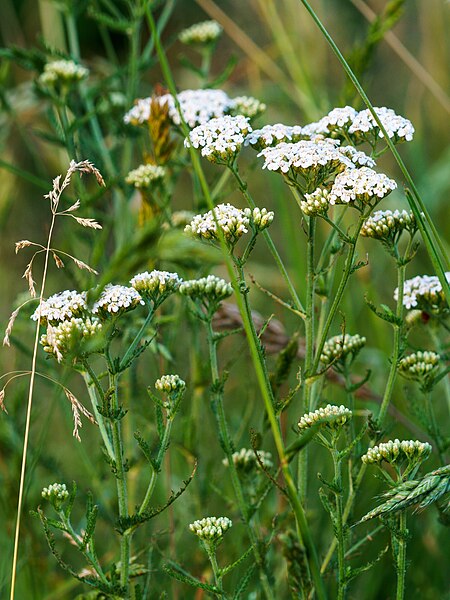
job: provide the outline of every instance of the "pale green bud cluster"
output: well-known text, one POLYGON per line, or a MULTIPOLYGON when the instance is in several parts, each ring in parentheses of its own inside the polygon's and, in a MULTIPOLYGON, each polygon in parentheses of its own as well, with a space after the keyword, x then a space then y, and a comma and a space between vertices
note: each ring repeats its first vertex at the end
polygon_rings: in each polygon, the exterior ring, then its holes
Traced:
POLYGON ((338 429, 347 423, 352 417, 352 411, 342 405, 340 406, 332 405, 328 404, 327 406, 308 413, 302 416, 298 424, 299 429, 301 432, 315 425, 322 425, 334 429, 338 429))
POLYGON ((361 229, 361 235, 384 241, 395 239, 404 229, 414 235, 417 227, 414 215, 411 211, 402 210, 402 211, 397 210, 393 211, 389 210, 377 211, 365 221, 361 229))
POLYGON ((102 329, 102 324, 96 317, 76 318, 74 317, 69 320, 64 321, 56 326, 48 325, 46 333, 41 336, 40 342, 43 347, 44 351, 55 356, 59 363, 66 356, 72 353, 83 354, 93 352, 100 349, 101 342, 99 338, 99 344, 91 344, 100 333, 102 329))
POLYGON ((217 543, 221 541, 224 534, 232 525, 232 521, 226 517, 208 517, 195 521, 189 525, 189 529, 202 540, 217 543))
POLYGON ((51 86, 57 83, 64 83, 68 84, 76 82, 86 78, 89 74, 89 70, 71 60, 57 60, 46 64, 44 67, 44 71, 39 77, 39 82, 44 85, 51 86))
POLYGON ((405 440, 401 441, 397 439, 391 440, 385 443, 382 443, 369 449, 367 453, 360 458, 365 464, 380 464, 384 461, 390 463, 400 463, 406 461, 410 463, 426 460, 432 451, 432 447, 429 443, 410 440, 405 440))
POLYGON ((193 299, 207 300, 215 302, 219 302, 229 297, 234 293, 231 284, 220 278, 210 274, 209 276, 195 280, 184 281, 179 288, 180 293, 193 299))
POLYGON ((125 179, 126 183, 132 185, 136 188, 141 189, 149 188, 153 184, 160 183, 164 178, 166 174, 166 170, 164 167, 151 164, 144 164, 129 172, 125 179))
POLYGON ((220 204, 212 210, 202 214, 196 215, 189 224, 185 227, 184 232, 202 239, 218 241, 219 239, 217 228, 220 228, 227 244, 232 248, 244 234, 248 233, 250 227, 255 232, 260 232, 269 226, 272 222, 274 217, 274 213, 264 208, 260 208, 256 207, 252 209, 248 208, 243 209, 237 208, 228 203, 226 204, 220 204))
POLYGON ((69 492, 68 492, 65 484, 54 483, 42 489, 41 497, 51 502, 55 509, 55 510, 59 511, 69 496, 69 492))
POLYGON ((255 231, 259 232, 265 229, 270 226, 273 221, 274 215, 274 211, 269 211, 265 208, 260 208, 256 207, 252 209, 248 208, 243 209, 244 214, 249 218, 250 223, 255 231))
POLYGON ((242 115, 251 119, 256 117, 265 112, 267 106, 256 98, 249 96, 239 96, 232 99, 232 113, 237 115, 238 114, 242 115))
POLYGON ((179 40, 183 43, 189 45, 206 45, 216 41, 221 35, 223 30, 220 24, 214 20, 207 20, 193 25, 183 30, 179 35, 179 40))
POLYGON ((352 360, 356 355, 366 344, 366 338, 357 334, 353 335, 345 334, 344 336, 340 335, 332 337, 325 342, 321 356, 321 362, 325 365, 332 363, 335 359, 344 360, 347 356, 351 356, 352 360))
POLYGON ((177 291, 182 281, 178 274, 171 272, 155 270, 149 272, 143 272, 136 275, 130 280, 132 287, 144 298, 148 298, 158 305, 170 295, 177 291))
MULTIPOLYGON (((242 448, 241 450, 233 453, 232 456, 232 461, 238 471, 249 472, 255 469, 261 468, 260 464, 255 456, 255 452, 251 449, 242 448)), ((258 450, 257 454, 260 461, 265 468, 269 469, 273 467, 272 454, 269 452, 258 450)), ((225 466, 229 466, 228 458, 224 458, 222 462, 225 466)))
POLYGON ((328 189, 322 188, 317 188, 315 191, 309 194, 307 193, 304 195, 305 199, 300 202, 300 207, 303 213, 309 216, 313 216, 322 215, 326 214, 330 206, 329 193, 328 189))
POLYGON ((177 374, 171 374, 169 375, 164 375, 160 378, 156 380, 155 384, 155 388, 159 391, 164 393, 169 394, 176 392, 183 392, 186 387, 185 381, 180 378, 177 374))
POLYGON ((437 368, 439 365, 440 355, 430 351, 418 351, 400 360, 398 365, 399 373, 406 378, 421 382, 423 382, 436 372, 437 368))

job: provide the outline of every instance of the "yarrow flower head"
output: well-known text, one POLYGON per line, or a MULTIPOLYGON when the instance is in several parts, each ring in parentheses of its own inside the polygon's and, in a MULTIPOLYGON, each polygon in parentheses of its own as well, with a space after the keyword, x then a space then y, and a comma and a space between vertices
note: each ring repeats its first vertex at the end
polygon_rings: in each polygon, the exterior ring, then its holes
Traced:
POLYGON ((295 181, 298 175, 306 179, 309 187, 313 189, 332 177, 346 168, 351 169, 354 165, 338 148, 334 140, 325 139, 316 141, 304 140, 294 143, 288 143, 282 142, 273 147, 264 148, 258 155, 264 158, 263 169, 282 173, 295 181))
POLYGON ((225 532, 232 527, 232 521, 226 517, 208 517, 195 521, 189 525, 189 529, 203 541, 209 543, 216 545, 222 541, 225 532))
POLYGON ((410 440, 401 441, 396 439, 375 446, 369 449, 366 454, 361 457, 362 461, 367 464, 376 464, 381 465, 382 461, 392 464, 401 464, 405 462, 412 463, 422 462, 427 459, 433 449, 429 443, 410 440))
POLYGON ((71 355, 77 358, 100 350, 102 346, 102 341, 100 335, 102 329, 102 325, 99 319, 93 317, 79 318, 72 317, 70 320, 63 321, 56 326, 48 325, 46 333, 41 336, 40 342, 43 347, 44 351, 55 356, 60 363, 63 358, 71 355))
POLYGON ((189 45, 197 45, 204 46, 216 42, 222 33, 223 29, 219 23, 213 20, 208 20, 193 25, 185 29, 179 34, 179 38, 182 43, 189 45))
POLYGON ((358 334, 354 335, 345 334, 344 336, 341 335, 335 336, 327 340, 324 345, 320 360, 325 365, 333 364, 333 366, 339 367, 338 363, 342 363, 346 361, 349 356, 351 362, 355 357, 366 344, 366 338, 358 334))
POLYGON ((89 74, 89 70, 71 60, 58 60, 47 63, 44 67, 44 72, 39 77, 39 82, 44 85, 53 86, 56 84, 71 84, 86 78, 89 74))
POLYGON ((267 108, 265 104, 256 98, 249 96, 239 96, 232 99, 230 111, 233 116, 242 115, 251 119, 255 118, 263 113, 267 108))
MULTIPOLYGON (((267 469, 273 468, 272 453, 259 450, 257 452, 259 460, 258 462, 254 451, 251 449, 242 448, 241 450, 232 454, 232 460, 237 470, 244 473, 248 473, 257 469, 261 469, 261 464, 267 469)), ((229 466, 228 458, 224 458, 222 462, 225 466, 229 466)))
POLYGON ((151 164, 144 164, 129 172, 125 179, 126 183, 130 184, 139 189, 148 188, 162 182, 166 174, 166 170, 164 167, 151 164))
POLYGON ((402 210, 402 211, 397 210, 393 211, 389 210, 382 211, 380 210, 373 213, 364 223, 361 229, 361 236, 370 237, 385 242, 396 242, 403 231, 406 231, 413 235, 417 232, 417 227, 414 215, 411 211, 402 210))
POLYGON ((231 284, 220 278, 210 274, 209 276, 194 280, 190 280, 182 282, 179 288, 181 294, 189 297, 193 300, 199 300, 203 302, 208 301, 217 307, 218 303, 232 295, 233 291, 231 284))
POLYGON ((358 202, 363 204, 367 204, 371 203, 373 199, 380 200, 396 189, 397 185, 393 179, 389 179, 384 173, 377 173, 368 167, 362 167, 359 169, 347 169, 336 177, 330 191, 330 202, 337 204, 348 204, 358 202))
POLYGON ((175 415, 180 404, 181 399, 184 394, 186 387, 186 383, 177 374, 173 375, 164 375, 155 382, 155 389, 167 395, 167 400, 162 405, 167 410, 167 419, 172 419, 175 415))
POLYGON ((40 320, 41 325, 53 324, 80 316, 87 310, 86 297, 86 292, 78 292, 74 290, 66 290, 50 296, 47 300, 43 300, 40 306, 35 311, 31 317, 35 321, 40 320))
MULTIPOLYGON (((232 101, 224 91, 213 89, 202 89, 198 90, 184 90, 177 95, 177 99, 180 106, 182 116, 184 120, 191 129, 206 122, 215 117, 221 117, 228 112, 232 105, 232 101)), ((124 122, 134 125, 140 125, 149 121, 152 114, 152 106, 155 101, 161 106, 167 104, 169 116, 174 125, 179 126, 181 123, 180 113, 176 105, 174 98, 171 94, 167 94, 157 97, 149 97, 137 100, 135 106, 124 115, 124 122)))
POLYGON ((404 377, 418 382, 425 386, 431 384, 438 371, 440 355, 430 351, 419 351, 402 358, 399 362, 398 367, 400 375, 404 377))
POLYGON ((350 159, 353 164, 358 167, 362 167, 363 166, 371 168, 376 166, 376 161, 371 157, 362 151, 358 151, 355 147, 347 145, 348 146, 339 146, 339 151, 345 156, 350 159))
POLYGON ((44 487, 41 494, 42 498, 43 498, 51 502, 56 511, 60 512, 59 511, 68 498, 69 497, 69 493, 65 484, 55 483, 48 486, 49 487, 44 487))
MULTIPOLYGON (((374 109, 385 129, 388 135, 395 143, 405 141, 412 141, 414 133, 414 128, 411 122, 407 119, 395 113, 394 110, 384 107, 375 107, 374 109)), ((375 141, 379 138, 383 138, 384 136, 377 124, 370 111, 366 109, 357 114, 349 128, 348 132, 356 143, 360 143, 366 141, 375 141)))
POLYGON ((248 134, 245 140, 245 144, 246 146, 250 145, 257 150, 261 150, 264 148, 274 146, 282 142, 296 142, 301 140, 303 135, 303 128, 299 126, 288 126, 280 123, 272 125, 266 125, 260 129, 254 130, 248 134))
POLYGON ((254 233, 258 233, 268 227, 273 221, 274 213, 264 208, 256 208, 252 209, 248 208, 242 209, 237 208, 228 203, 226 204, 221 204, 204 214, 196 215, 189 224, 185 227, 184 231, 189 234, 202 239, 217 241, 220 239, 217 232, 217 226, 221 230, 226 242, 229 247, 234 247, 238 240, 251 229, 254 233))
POLYGON ((161 392, 168 394, 175 392, 182 392, 186 389, 186 384, 176 373, 175 375, 171 374, 172 375, 164 375, 157 379, 155 383, 155 389, 161 392))
POLYGON ((212 162, 227 164, 231 162, 236 157, 240 150, 248 133, 252 131, 248 118, 238 114, 238 116, 225 116, 217 118, 213 118, 204 124, 193 129, 184 143, 186 147, 193 147, 201 150, 202 155, 212 162))
POLYGON ((317 123, 309 125, 312 132, 313 126, 317 133, 325 133, 334 137, 342 136, 352 124, 358 113, 356 110, 349 106, 339 107, 332 110, 317 123))
POLYGON ((133 288, 120 285, 107 284, 97 300, 93 305, 92 309, 92 313, 102 318, 106 318, 112 316, 118 316, 133 309, 138 305, 145 303, 139 293, 133 288))
POLYGON ((352 411, 342 405, 338 406, 329 404, 327 406, 308 413, 302 416, 298 424, 299 430, 301 432, 313 426, 318 425, 326 427, 333 430, 339 429, 349 421, 353 416, 352 411))
MULTIPOLYGON (((408 309, 416 308, 428 313, 435 315, 439 315, 448 310, 448 305, 438 277, 436 276, 422 275, 424 276, 417 276, 404 282, 403 293, 403 305, 408 309)), ((398 288, 396 288, 394 294, 394 299, 398 301, 398 288)), ((446 272, 446 278, 450 283, 450 272, 446 272)))
POLYGON ((148 298, 154 303, 158 305, 170 295, 177 291, 182 281, 178 274, 172 272, 153 270, 154 271, 140 273, 135 276, 129 281, 133 288, 144 298, 148 298))

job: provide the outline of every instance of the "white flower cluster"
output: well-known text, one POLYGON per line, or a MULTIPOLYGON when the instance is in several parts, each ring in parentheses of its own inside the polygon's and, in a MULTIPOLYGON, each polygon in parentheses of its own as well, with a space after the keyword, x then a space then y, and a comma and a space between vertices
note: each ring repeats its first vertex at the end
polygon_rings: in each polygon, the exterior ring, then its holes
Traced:
POLYGON ((136 275, 130 280, 130 284, 142 297, 146 297, 157 303, 161 302, 169 295, 177 291, 182 281, 182 280, 177 273, 157 270, 154 270, 150 272, 143 272, 136 275))
POLYGON ((302 431, 316 425, 321 425, 333 428, 338 428, 345 424, 352 416, 352 411, 342 405, 338 406, 329 404, 326 407, 317 409, 302 416, 298 424, 299 430, 302 431))
MULTIPOLYGON (((413 138, 414 128, 409 120, 395 113, 394 110, 384 107, 373 107, 390 138, 394 138, 394 141, 411 141, 413 138)), ((357 140, 363 140, 367 137, 366 134, 371 133, 378 137, 383 138, 384 136, 369 110, 365 109, 356 115, 347 131, 357 140)))
POLYGON ((214 302, 218 302, 231 296, 233 292, 231 284, 220 278, 210 274, 209 276, 195 280, 184 281, 180 286, 179 290, 181 294, 189 297, 193 299, 208 299, 214 302))
POLYGON ((41 493, 42 498, 50 501, 56 510, 60 509, 69 496, 69 493, 65 484, 54 483, 49 485, 48 487, 44 487, 41 493))
POLYGON ((318 169, 326 167, 328 174, 341 171, 346 167, 352 168, 353 164, 337 147, 333 140, 326 139, 314 141, 304 140, 294 143, 290 143, 282 142, 273 147, 264 148, 258 155, 264 158, 263 170, 265 168, 271 171, 276 171, 285 174, 291 170, 306 175, 312 169, 318 169))
POLYGON ((242 115, 251 119, 256 117, 263 113, 267 108, 265 104, 256 98, 249 96, 240 96, 233 98, 231 104, 231 110, 234 115, 242 115))
POLYGON ((69 320, 65 320, 56 326, 48 325, 46 333, 41 336, 40 342, 43 347, 44 351, 55 356, 59 363, 68 354, 75 351, 79 354, 87 351, 93 351, 96 349, 85 345, 84 349, 81 345, 93 340, 102 331, 102 325, 98 319, 89 317, 83 318, 73 317, 69 320))
POLYGON ((382 199, 397 187, 397 183, 382 173, 378 173, 367 167, 362 167, 357 169, 348 169, 338 174, 330 190, 329 199, 331 204, 349 204, 358 201, 364 204, 370 203, 373 198, 382 199))
MULTIPOLYGON (((424 310, 430 310, 433 312, 439 312, 447 307, 445 296, 439 278, 436 276, 422 275, 424 276, 417 276, 404 282, 403 293, 403 305, 408 309, 417 308, 424 310)), ((398 288, 396 288, 394 294, 394 299, 398 301, 398 288)), ((450 272, 446 272, 446 278, 450 283, 450 272)))
POLYGON ((125 312, 133 309, 139 304, 145 304, 138 292, 133 288, 120 285, 107 284, 97 300, 93 305, 92 312, 100 317, 117 316, 125 312))
POLYGON ((279 123, 272 125, 266 125, 260 129, 254 130, 248 134, 245 140, 245 146, 251 145, 258 150, 271 146, 274 146, 282 142, 296 142, 301 140, 303 135, 303 128, 299 126, 289 126, 279 123))
POLYGON ((364 223, 361 229, 361 236, 370 237, 381 240, 391 239, 399 235, 404 229, 413 234, 417 228, 414 214, 405 210, 400 211, 398 210, 393 211, 389 210, 382 211, 380 210, 373 213, 364 223))
POLYGON ((43 300, 40 307, 35 311, 31 317, 36 322, 40 315, 40 324, 45 325, 48 323, 55 323, 69 319, 81 315, 87 309, 86 298, 86 292, 79 293, 74 290, 65 290, 49 297, 47 300, 43 300))
POLYGON ((317 123, 311 125, 311 131, 314 125, 317 133, 328 133, 328 134, 336 132, 338 133, 343 130, 347 130, 352 124, 358 113, 356 110, 349 106, 339 107, 332 110, 317 123))
POLYGON ((39 82, 44 85, 53 85, 58 82, 61 83, 71 83, 82 80, 88 76, 89 70, 71 60, 57 60, 46 64, 44 67, 44 71, 39 77, 39 82))
MULTIPOLYGON (((237 469, 245 472, 249 472, 256 468, 261 468, 260 464, 255 456, 255 452, 251 449, 242 448, 241 450, 233 453, 232 456, 232 460, 237 469)), ((272 453, 259 450, 256 452, 261 463, 265 468, 269 469, 273 467, 272 453)), ((225 466, 229 466, 228 458, 224 458, 222 462, 225 466)))
POLYGON ((226 115, 218 118, 214 118, 205 123, 194 128, 186 139, 184 143, 186 147, 193 147, 201 150, 202 155, 212 162, 217 162, 226 163, 233 159, 239 152, 248 133, 252 131, 248 118, 240 115, 234 117, 226 115))
POLYGON ((367 464, 379 464, 385 461, 389 463, 401 462, 406 461, 410 462, 423 461, 430 455, 432 448, 429 443, 410 440, 401 441, 396 439, 393 441, 391 440, 385 443, 382 443, 369 449, 366 454, 361 457, 362 461, 367 464))
POLYGON ((339 151, 343 153, 346 157, 350 159, 353 164, 357 166, 364 166, 372 168, 376 165, 376 161, 365 153, 361 151, 356 150, 353 146, 340 146, 339 151))
MULTIPOLYGON (((190 128, 203 124, 215 117, 221 117, 231 109, 233 102, 223 90, 209 89, 200 89, 198 90, 185 90, 179 93, 177 97, 184 120, 190 128)), ((174 97, 169 93, 159 97, 149 97, 137 100, 135 106, 126 113, 124 117, 124 122, 134 125, 138 125, 146 123, 151 118, 151 112, 152 102, 157 101, 161 105, 168 104, 169 117, 175 125, 181 125, 181 120, 180 115, 175 103, 174 97)))
POLYGON ((229 245, 234 246, 240 238, 249 231, 249 227, 258 232, 262 231, 272 223, 274 217, 274 213, 264 208, 260 208, 256 207, 253 209, 248 208, 242 209, 237 208, 228 203, 226 204, 220 204, 212 210, 204 214, 196 215, 189 224, 185 227, 184 231, 189 234, 207 240, 218 240, 217 230, 217 226, 220 228, 224 236, 225 240, 229 245))
POLYGON ((224 534, 232 525, 232 521, 226 517, 208 517, 195 521, 189 525, 189 529, 202 540, 218 543, 222 538, 224 534))
POLYGON ((161 182, 164 178, 166 174, 166 171, 164 167, 151 164, 144 164, 129 172, 125 179, 126 183, 130 184, 137 188, 148 188, 153 184, 161 182))
POLYGON ((183 43, 189 45, 206 45, 216 41, 221 35, 223 30, 220 24, 213 20, 208 20, 193 25, 183 30, 179 35, 179 40, 183 43))
POLYGON ((185 390, 186 386, 185 381, 180 378, 177 374, 174 375, 164 375, 160 378, 156 380, 155 384, 155 388, 159 391, 164 393, 169 394, 173 392, 180 392, 185 390))
POLYGON ((400 360, 398 366, 400 374, 407 378, 418 381, 422 381, 435 371, 439 365, 440 355, 430 351, 418 351, 400 360))
MULTIPOLYGON (((232 105, 232 101, 223 90, 210 89, 186 90, 177 95, 183 117, 190 128, 194 128, 198 125, 204 124, 214 118, 219 118, 223 116, 232 105)), ((179 125, 181 121, 179 114, 172 97, 171 98, 169 113, 175 125, 179 125)))
POLYGON ((324 345, 320 360, 325 365, 329 364, 337 359, 343 360, 348 356, 354 358, 359 351, 366 345, 366 338, 358 334, 352 335, 346 334, 343 336, 341 335, 335 336, 327 340, 324 345))

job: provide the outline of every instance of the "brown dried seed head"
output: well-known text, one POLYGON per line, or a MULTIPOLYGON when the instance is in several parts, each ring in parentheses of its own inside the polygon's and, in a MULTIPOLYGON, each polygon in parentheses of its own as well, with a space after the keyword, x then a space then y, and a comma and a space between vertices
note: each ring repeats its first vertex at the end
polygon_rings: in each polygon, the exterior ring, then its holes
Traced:
POLYGON ((16 255, 21 249, 31 246, 33 244, 31 241, 27 240, 21 240, 15 243, 15 251, 16 255))
POLYGON ((17 309, 12 312, 8 322, 7 327, 5 331, 5 335, 3 341, 3 345, 10 346, 10 342, 9 337, 13 328, 14 323, 19 312, 21 307, 18 307, 17 309))
POLYGON ((35 283, 32 276, 32 262, 30 262, 27 266, 27 267, 22 277, 26 279, 28 283, 29 291, 32 298, 36 297, 36 294, 35 283))
POLYGON ((53 257, 56 265, 58 269, 63 268, 65 266, 63 261, 62 260, 56 253, 52 252, 53 257))
POLYGON ((98 275, 98 272, 87 264, 80 260, 73 257, 73 261, 74 261, 77 267, 83 270, 87 270, 89 272, 93 274, 98 275))
POLYGON ((74 217, 77 222, 83 226, 95 229, 102 229, 102 226, 97 222, 93 219, 89 218, 74 217))
POLYGON ((1 391, 0 389, 0 409, 7 413, 7 411, 4 402, 5 394, 5 390, 4 387, 1 391))

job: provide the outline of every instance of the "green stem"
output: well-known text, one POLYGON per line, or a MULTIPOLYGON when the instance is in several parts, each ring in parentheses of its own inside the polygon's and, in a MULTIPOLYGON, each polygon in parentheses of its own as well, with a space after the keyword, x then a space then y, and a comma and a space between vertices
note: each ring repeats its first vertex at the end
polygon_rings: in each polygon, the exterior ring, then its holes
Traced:
POLYGON ((251 310, 247 296, 247 289, 244 274, 242 267, 238 267, 239 280, 236 288, 242 290, 242 298, 244 310, 242 314, 247 337, 254 362, 274 440, 277 450, 283 475, 287 488, 287 494, 295 516, 299 542, 304 548, 318 599, 324 600, 327 596, 320 572, 317 554, 314 542, 309 529, 304 509, 300 501, 296 487, 290 470, 278 421, 275 414, 273 394, 264 359, 260 342, 252 319, 251 310))
POLYGON ((399 516, 399 536, 397 540, 398 545, 397 554, 397 579, 396 600, 403 600, 404 596, 405 588, 406 564, 406 537, 407 533, 406 524, 406 512, 402 511, 399 516))
POLYGON ((104 584, 109 586, 110 583, 105 575, 96 555, 95 553, 88 548, 92 545, 91 543, 83 549, 80 541, 80 537, 74 529, 69 519, 67 518, 65 513, 61 509, 58 514, 63 524, 67 531, 71 536, 74 544, 75 544, 91 566, 92 566, 102 582, 104 584))
MULTIPOLYGON (((118 500, 119 518, 123 519, 127 519, 129 515, 128 510, 127 487, 126 471, 124 462, 123 447, 120 421, 118 417, 114 416, 111 424, 114 453, 116 457, 115 466, 115 474, 118 500)), ((128 533, 121 536, 120 547, 121 562, 120 575, 120 583, 126 592, 128 592, 129 586, 130 551, 131 545, 131 534, 128 533)), ((112 397, 112 410, 117 413, 119 409, 118 390, 118 376, 115 374, 110 374, 110 387, 114 389, 114 393, 112 397)))
POLYGON ((440 281, 446 297, 450 304, 450 286, 445 275, 445 269, 442 260, 435 248, 434 244, 436 242, 443 256, 446 257, 445 250, 430 216, 423 201, 420 196, 411 176, 375 110, 363 88, 334 41, 307 0, 300 0, 313 19, 330 46, 348 76, 366 105, 381 131, 387 144, 400 168, 405 179, 412 192, 406 194, 409 203, 415 217, 431 261, 440 281))
MULTIPOLYGON (((286 284, 294 304, 294 306, 299 313, 306 316, 305 309, 304 309, 293 284, 290 278, 286 268, 267 229, 262 232, 262 234, 282 276, 286 284)), ((248 186, 241 178, 236 166, 229 166, 230 169, 236 179, 240 190, 249 205, 253 209, 256 205, 248 190, 248 186)))
POLYGON ((121 361, 119 365, 119 371, 124 369, 130 358, 133 354, 141 340, 155 312, 155 307, 151 307, 149 312, 143 324, 136 335, 133 341, 130 345, 121 361))
MULTIPOLYGON (((102 415, 98 412, 98 400, 95 391, 96 384, 92 376, 96 377, 87 361, 83 364, 87 370, 81 373, 86 385, 91 402, 93 412, 99 428, 103 442, 107 451, 109 458, 113 461, 115 461, 115 454, 111 444, 110 436, 106 425, 102 415)), ((100 386, 101 394, 100 403, 103 396, 103 391, 100 386)))
POLYGON ((349 248, 344 267, 344 271, 337 290, 335 294, 334 299, 322 330, 320 338, 316 348, 315 360, 309 375, 313 375, 318 369, 321 354, 333 320, 339 307, 346 286, 352 271, 358 236, 366 216, 361 214, 357 225, 355 233, 349 244, 349 248))
POLYGON ((347 586, 346 579, 345 556, 345 542, 343 516, 342 479, 342 467, 339 452, 335 447, 331 451, 334 467, 334 484, 338 490, 335 493, 336 512, 335 519, 335 537, 337 544, 338 572, 338 600, 344 600, 347 586))
MULTIPOLYGON (((159 470, 161 464, 170 439, 171 432, 173 420, 172 418, 167 420, 166 427, 164 433, 157 456, 156 461, 157 466, 159 470)), ((143 501, 139 510, 138 514, 141 515, 145 512, 148 506, 154 491, 155 486, 157 481, 158 471, 154 469, 152 473, 150 481, 143 501)), ((137 527, 134 527, 133 530, 137 527)))
POLYGON ((260 543, 254 530, 250 522, 248 508, 236 467, 233 460, 233 445, 229 433, 223 403, 223 393, 219 387, 219 374, 217 356, 217 342, 214 337, 214 332, 212 328, 211 318, 207 322, 207 336, 210 360, 212 383, 214 387, 213 397, 212 401, 222 444, 228 461, 228 467, 237 501, 242 517, 246 526, 253 550, 260 572, 260 578, 266 598, 271 599, 275 599, 267 576, 264 569, 264 560, 260 551, 260 543))
MULTIPOLYGON (((222 578, 221 571, 218 565, 215 550, 208 545, 208 543, 205 543, 204 546, 208 555, 212 569, 214 577, 216 587, 220 590, 222 590, 222 578)), ((221 598, 226 598, 226 596, 223 592, 217 595, 221 598)))
MULTIPOLYGON (((401 350, 402 334, 402 326, 394 322, 394 332, 393 349, 390 361, 390 368, 386 385, 377 419, 379 428, 383 425, 392 396, 397 373, 397 368, 401 350)), ((361 466, 353 486, 350 492, 346 502, 343 514, 343 524, 346 524, 351 512, 355 498, 365 474, 368 465, 364 462, 361 466)), ((403 314, 403 290, 404 286, 406 265, 404 259, 397 262, 397 273, 398 295, 396 310, 396 315, 397 319, 402 320, 403 314)), ((322 563, 321 572, 323 573, 332 557, 336 547, 336 540, 333 540, 327 553, 322 563)), ((410 241, 404 255, 405 258, 409 256, 412 239, 410 241)), ((374 445, 375 441, 371 440, 370 446, 374 445)))

